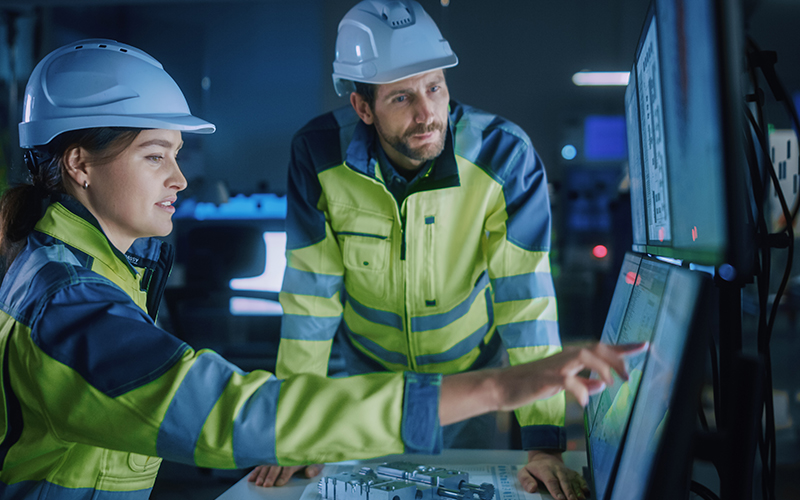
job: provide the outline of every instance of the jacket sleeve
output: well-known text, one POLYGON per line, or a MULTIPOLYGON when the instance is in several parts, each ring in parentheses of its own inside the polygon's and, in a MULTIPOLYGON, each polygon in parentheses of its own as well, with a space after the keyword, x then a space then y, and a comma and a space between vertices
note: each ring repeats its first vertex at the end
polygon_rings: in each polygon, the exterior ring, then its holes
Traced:
POLYGON ((293 139, 288 178, 286 231, 287 229, 287 264, 280 299, 284 312, 276 369, 276 374, 283 379, 298 373, 312 373, 326 376, 334 336, 341 321, 343 309, 340 296, 343 285, 344 268, 340 249, 327 217, 325 197, 315 168, 314 150, 324 148, 324 144, 305 135, 298 135, 293 139), (314 141, 315 149, 310 148, 309 141, 314 141))
POLYGON ((441 435, 438 419, 439 375, 389 373, 334 379, 308 374, 282 381, 264 370, 246 373, 209 350, 196 351, 160 329, 119 289, 104 283, 80 283, 57 292, 44 306, 30 330, 17 323, 18 331, 9 336, 7 357, 16 395, 39 416, 39 422, 58 440, 132 452, 210 468, 241 468, 264 463, 294 464, 327 462, 371 457, 392 453, 434 453, 440 451, 441 435))
MULTIPOLYGON (((489 272, 492 285, 496 326, 513 366, 549 356, 561 350, 555 293, 549 261, 551 214, 546 176, 542 163, 526 136, 519 137, 506 132, 496 142, 505 146, 505 167, 500 173, 504 180, 502 190, 487 221, 489 272)), ((524 449, 566 449, 566 434, 564 429, 565 397, 563 392, 553 397, 516 410, 516 415, 522 430, 522 445, 524 449)))

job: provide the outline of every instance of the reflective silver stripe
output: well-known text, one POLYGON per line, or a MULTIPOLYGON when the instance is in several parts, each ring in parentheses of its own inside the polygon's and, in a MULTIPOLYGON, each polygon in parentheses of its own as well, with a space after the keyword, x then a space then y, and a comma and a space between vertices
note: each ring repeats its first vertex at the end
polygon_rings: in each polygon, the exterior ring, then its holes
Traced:
POLYGON ((528 300, 543 297, 555 297, 555 291, 551 275, 543 272, 530 273, 507 277, 497 278, 491 281, 495 292, 495 302, 499 303, 503 302, 521 300, 528 300))
POLYGON ((293 294, 330 298, 342 289, 343 281, 343 276, 339 275, 328 275, 298 270, 290 267, 286 267, 281 291, 293 294))
POLYGON ((281 339, 287 339, 313 341, 328 341, 333 339, 337 328, 341 320, 341 315, 332 317, 304 316, 305 315, 284 314, 281 320, 281 339))
POLYGON ((412 332, 419 332, 444 328, 468 313, 479 294, 488 286, 489 282, 488 274, 485 271, 480 277, 468 298, 447 312, 435 315, 412 318, 411 322, 412 332))
POLYGON ((556 321, 548 320, 531 320, 523 322, 513 323, 502 325, 498 325, 497 329, 500 334, 507 349, 515 348, 541 346, 561 346, 558 324, 556 321))

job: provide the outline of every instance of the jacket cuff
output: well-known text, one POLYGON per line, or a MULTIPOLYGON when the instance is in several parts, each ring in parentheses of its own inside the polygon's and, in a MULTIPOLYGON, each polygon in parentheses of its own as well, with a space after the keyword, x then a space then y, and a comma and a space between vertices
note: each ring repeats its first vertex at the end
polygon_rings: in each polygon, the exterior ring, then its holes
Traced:
POLYGON ((401 431, 401 435, 405 448, 405 453, 426 454, 437 454, 441 452, 442 446, 442 431, 438 417, 441 374, 424 374, 412 372, 404 372, 405 386, 401 431))
POLYGON ((532 425, 521 427, 521 434, 522 448, 525 450, 539 449, 566 450, 566 430, 564 427, 551 425, 532 425))

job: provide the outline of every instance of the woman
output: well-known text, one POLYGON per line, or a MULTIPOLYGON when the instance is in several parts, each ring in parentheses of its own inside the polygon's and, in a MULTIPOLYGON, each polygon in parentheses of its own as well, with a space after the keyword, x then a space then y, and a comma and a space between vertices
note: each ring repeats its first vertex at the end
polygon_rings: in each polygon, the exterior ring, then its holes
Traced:
POLYGON ((161 458, 214 468, 242 468, 264 463, 295 465, 407 452, 432 453, 440 449, 440 426, 488 411, 513 408, 567 388, 582 401, 604 384, 577 376, 585 367, 597 370, 607 382, 612 368, 625 376, 623 354, 643 347, 614 348, 602 345, 571 349, 533 365, 448 376, 390 373, 334 380, 305 375, 283 381, 264 371, 245 373, 210 350, 196 351, 155 326, 154 317, 172 261, 171 247, 151 237, 168 235, 172 228, 173 204, 186 183, 175 159, 182 144, 181 133, 212 133, 215 126, 192 115, 180 90, 156 60, 136 48, 110 40, 84 40, 51 52, 33 70, 26 91, 20 137, 33 184, 11 188, 0 201, 0 251, 3 279, 0 289, 0 335, 3 436, 0 445, 0 498, 148 498, 161 458))

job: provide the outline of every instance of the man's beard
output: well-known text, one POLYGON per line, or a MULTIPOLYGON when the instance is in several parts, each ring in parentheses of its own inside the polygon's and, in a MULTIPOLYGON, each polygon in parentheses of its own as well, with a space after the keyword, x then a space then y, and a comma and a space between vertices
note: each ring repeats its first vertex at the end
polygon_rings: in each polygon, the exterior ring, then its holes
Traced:
POLYGON ((438 122, 434 122, 427 125, 421 124, 408 130, 401 136, 396 135, 392 136, 386 134, 377 118, 374 123, 379 133, 387 143, 399 153, 414 161, 426 161, 434 159, 440 155, 444 148, 446 126, 442 123, 438 122), (427 132, 440 131, 440 140, 434 143, 428 143, 416 148, 412 148, 409 144, 409 140, 413 135, 429 133, 427 132))

